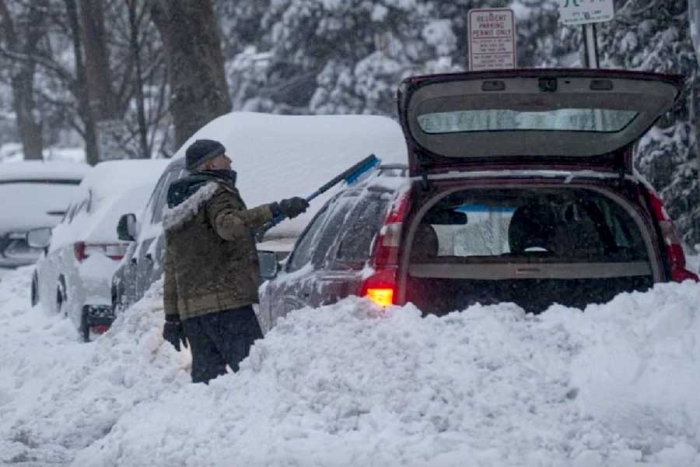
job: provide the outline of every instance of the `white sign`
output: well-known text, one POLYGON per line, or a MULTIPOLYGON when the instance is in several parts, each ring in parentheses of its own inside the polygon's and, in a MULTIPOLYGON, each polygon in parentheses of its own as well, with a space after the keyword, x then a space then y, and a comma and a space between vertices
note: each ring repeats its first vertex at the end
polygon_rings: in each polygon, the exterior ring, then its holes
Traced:
POLYGON ((560 21, 566 25, 578 25, 590 23, 604 22, 612 20, 614 16, 614 7, 613 0, 558 0, 560 17, 560 21))
POLYGON ((476 9, 469 11, 469 69, 472 71, 516 68, 516 45, 514 12, 510 9, 476 9))

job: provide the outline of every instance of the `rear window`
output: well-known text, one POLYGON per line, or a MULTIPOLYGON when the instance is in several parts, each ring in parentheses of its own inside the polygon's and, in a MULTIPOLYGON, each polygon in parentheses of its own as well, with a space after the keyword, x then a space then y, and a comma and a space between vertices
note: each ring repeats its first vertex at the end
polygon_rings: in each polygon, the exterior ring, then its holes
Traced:
POLYGON ((586 190, 566 190, 552 191, 532 190, 459 191, 441 200, 425 214, 416 232, 411 252, 412 262, 508 262, 519 259, 533 258, 545 262, 605 262, 646 260, 647 256, 638 228, 629 214, 618 204, 606 197, 586 190))
POLYGON ((378 194, 362 197, 356 205, 348 219, 336 253, 336 260, 340 262, 362 265, 369 259, 373 242, 382 226, 391 196, 378 194))
POLYGON ((468 132, 499 131, 564 131, 610 133, 619 132, 626 127, 638 116, 638 112, 627 110, 597 109, 563 108, 543 111, 521 111, 509 109, 494 109, 441 112, 418 115, 417 120, 422 131, 429 134, 438 134, 468 132))

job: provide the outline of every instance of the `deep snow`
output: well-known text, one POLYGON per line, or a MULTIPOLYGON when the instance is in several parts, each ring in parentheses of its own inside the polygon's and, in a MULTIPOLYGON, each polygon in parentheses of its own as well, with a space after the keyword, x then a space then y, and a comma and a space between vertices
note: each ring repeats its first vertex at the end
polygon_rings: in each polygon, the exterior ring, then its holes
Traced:
POLYGON ((396 307, 384 312, 364 300, 348 299, 336 305, 294 312, 255 345, 240 373, 221 377, 208 386, 188 383, 189 355, 175 352, 160 336, 162 313, 159 284, 115 323, 111 331, 91 344, 80 344, 68 320, 28 307, 30 267, 8 274, 0 284, 0 462, 86 466, 372 465, 431 466, 699 466, 700 454, 700 286, 691 283, 659 285, 650 293, 623 294, 607 305, 591 306, 584 312, 556 306, 536 318, 513 305, 479 306, 441 318, 422 318, 414 306, 396 307))

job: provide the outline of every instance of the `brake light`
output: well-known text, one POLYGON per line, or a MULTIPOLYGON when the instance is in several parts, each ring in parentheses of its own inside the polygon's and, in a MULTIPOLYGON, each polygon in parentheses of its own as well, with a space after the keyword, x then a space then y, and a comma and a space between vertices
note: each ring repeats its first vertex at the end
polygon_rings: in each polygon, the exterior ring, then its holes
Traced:
POLYGON ((686 269, 686 261, 685 254, 682 247, 681 238, 675 226, 669 216, 659 196, 652 191, 649 191, 649 196, 654 216, 656 217, 666 248, 671 271, 671 279, 676 282, 682 282, 686 280, 692 280, 696 282, 700 280, 696 274, 686 269))
POLYGON ((380 231, 374 257, 374 267, 398 266, 399 248, 404 218, 408 210, 409 201, 410 197, 408 192, 404 192, 394 202, 387 216, 384 224, 380 231))
POLYGON ((381 229, 378 237, 371 265, 375 271, 363 283, 360 296, 366 296, 379 305, 385 307, 396 303, 398 261, 399 257, 399 249, 403 222, 408 209, 410 196, 408 191, 399 193, 392 205, 381 229))
POLYGON ((393 304, 394 288, 368 288, 366 294, 366 296, 379 305, 384 307, 389 306, 393 304))
POLYGON ((77 261, 81 262, 87 259, 90 255, 98 253, 114 260, 121 260, 124 256, 129 245, 122 243, 96 243, 76 242, 74 245, 74 252, 77 261))

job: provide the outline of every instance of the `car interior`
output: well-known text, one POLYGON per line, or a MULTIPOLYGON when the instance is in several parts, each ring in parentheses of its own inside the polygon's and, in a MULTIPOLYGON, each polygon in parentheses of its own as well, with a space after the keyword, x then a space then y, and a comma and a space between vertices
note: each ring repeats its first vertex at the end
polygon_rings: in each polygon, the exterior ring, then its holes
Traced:
POLYGON ((529 312, 542 312, 554 303, 582 308, 588 304, 607 302, 620 292, 647 289, 653 284, 652 268, 646 243, 638 225, 628 211, 612 199, 596 191, 583 189, 530 189, 462 190, 443 197, 430 206, 417 221, 410 248, 405 288, 406 299, 428 313, 440 314, 463 309, 475 303, 490 304, 501 302, 514 302, 529 312))

